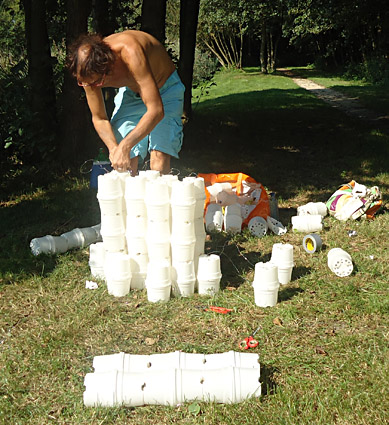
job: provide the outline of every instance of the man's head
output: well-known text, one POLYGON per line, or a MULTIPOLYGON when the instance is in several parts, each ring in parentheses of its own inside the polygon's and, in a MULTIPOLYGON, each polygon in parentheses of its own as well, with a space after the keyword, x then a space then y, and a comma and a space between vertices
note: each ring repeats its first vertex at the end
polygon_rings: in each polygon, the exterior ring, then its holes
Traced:
POLYGON ((97 76, 102 77, 110 73, 116 58, 114 53, 108 44, 104 42, 103 38, 99 35, 95 34, 87 34, 81 36, 69 47, 69 51, 67 59, 67 66, 72 75, 77 78, 78 81, 83 81, 97 76))

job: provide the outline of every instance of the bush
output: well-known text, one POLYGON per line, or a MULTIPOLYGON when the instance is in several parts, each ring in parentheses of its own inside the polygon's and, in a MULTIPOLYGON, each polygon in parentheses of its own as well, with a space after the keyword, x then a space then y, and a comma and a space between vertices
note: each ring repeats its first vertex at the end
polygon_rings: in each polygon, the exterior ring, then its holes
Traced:
POLYGON ((347 66, 345 74, 346 78, 351 78, 360 79, 370 83, 381 84, 389 84, 389 61, 383 57, 375 57, 369 59, 362 63, 357 64, 353 63, 347 66))

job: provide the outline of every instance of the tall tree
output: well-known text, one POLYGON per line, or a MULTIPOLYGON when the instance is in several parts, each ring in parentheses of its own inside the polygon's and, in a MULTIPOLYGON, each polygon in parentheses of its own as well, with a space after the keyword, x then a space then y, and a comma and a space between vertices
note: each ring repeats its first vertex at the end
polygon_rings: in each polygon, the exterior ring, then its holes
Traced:
MULTIPOLYGON (((73 77, 65 70, 62 100, 61 127, 61 156, 67 165, 79 164, 84 159, 95 153, 96 149, 95 147, 97 138, 92 128, 90 112, 89 112, 83 91, 77 84, 73 77)), ((66 34, 67 46, 77 38, 81 34, 87 32, 87 22, 91 9, 91 0, 85 0, 81 2, 76 0, 66 0, 67 15, 66 34)))
MULTIPOLYGON (((31 107, 34 114, 34 120, 36 127, 40 129, 41 134, 46 137, 54 133, 57 120, 56 115, 56 103, 52 69, 50 47, 46 23, 46 17, 45 0, 23 0, 23 4, 25 13, 25 30, 27 43, 28 71, 31 99, 31 107)), ((37 154, 42 158, 46 152, 43 145, 37 144, 37 154)))
POLYGON ((182 81, 185 86, 184 105, 184 117, 188 119, 192 113, 191 105, 192 91, 193 71, 196 41, 196 36, 198 20, 200 0, 181 0, 180 7, 180 51, 178 69, 179 74, 182 81))
POLYGON ((151 34, 159 40, 163 45, 165 42, 165 28, 166 6, 166 0, 143 0, 142 7, 141 26, 141 30, 151 34))

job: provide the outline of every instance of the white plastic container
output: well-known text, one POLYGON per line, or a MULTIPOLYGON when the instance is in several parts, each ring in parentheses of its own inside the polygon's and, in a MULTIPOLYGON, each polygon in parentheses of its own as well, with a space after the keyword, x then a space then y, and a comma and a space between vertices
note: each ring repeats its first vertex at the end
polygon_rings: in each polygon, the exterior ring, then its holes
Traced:
POLYGON ((132 272, 132 275, 130 289, 132 289, 141 290, 145 288, 146 277, 147 275, 146 273, 132 272))
POLYGON ((118 214, 114 215, 102 215, 101 218, 101 234, 109 235, 124 234, 125 230, 124 222, 124 218, 122 214, 118 214))
POLYGON ((86 227, 80 229, 84 237, 84 240, 85 246, 89 246, 90 244, 98 242, 99 236, 96 231, 93 227, 86 227))
POLYGON ((352 273, 353 269, 353 265, 351 256, 347 252, 340 248, 332 248, 328 253, 327 259, 328 261, 328 266, 333 273, 340 277, 344 277, 348 276, 352 273))
POLYGON ((171 241, 171 256, 173 262, 183 262, 190 261, 194 260, 194 253, 196 241, 195 240, 189 241, 176 240, 172 238, 171 241))
POLYGON ((169 193, 168 186, 166 182, 160 179, 156 179, 154 180, 148 180, 146 183, 145 202, 147 206, 154 205, 169 204, 169 193))
POLYGON ((102 229, 102 236, 103 240, 104 248, 107 252, 125 252, 126 250, 126 240, 125 235, 124 233, 110 234, 105 234, 102 229))
POLYGON ((166 260, 170 262, 171 258, 171 248, 169 239, 164 240, 157 238, 156 239, 152 238, 147 238, 147 247, 149 259, 151 261, 162 261, 166 260))
POLYGON ((324 218, 327 214, 327 208, 324 202, 310 202, 306 204, 297 208, 297 214, 298 216, 309 215, 320 215, 324 218))
POLYGON ((146 205, 143 199, 139 199, 125 198, 125 199, 127 218, 128 220, 128 217, 136 217, 147 218, 147 210, 146 205))
POLYGON ((194 221, 195 211, 195 201, 193 201, 193 202, 185 204, 171 204, 172 225, 174 226, 175 223, 180 222, 188 222, 188 221, 192 222, 194 221))
POLYGON ((194 182, 189 180, 185 180, 181 181, 177 181, 173 182, 172 186, 171 197, 171 202, 172 206, 177 205, 194 205, 196 200, 195 197, 195 193, 194 182))
POLYGON ((117 174, 111 172, 98 176, 98 188, 97 197, 100 201, 100 199, 107 199, 118 198, 123 196, 121 181, 117 174))
POLYGON ((294 231, 303 232, 320 232, 323 228, 322 219, 324 218, 320 215, 299 215, 291 217, 292 227, 294 231))
POLYGON ((65 253, 68 249, 68 243, 67 239, 61 236, 54 237, 50 235, 45 235, 47 236, 32 239, 30 243, 30 247, 33 255, 38 255, 42 253, 47 254, 65 253))
POLYGON ((145 175, 148 181, 151 181, 158 180, 161 175, 159 171, 157 170, 146 170, 145 173, 145 175))
POLYGON ((153 220, 148 220, 147 225, 147 237, 148 239, 165 241, 170 239, 171 232, 170 227, 170 221, 168 220, 155 221, 153 220))
POLYGON ((255 209, 256 205, 254 204, 242 204, 241 207, 241 215, 243 219, 246 219, 253 210, 255 209))
POLYGON ((133 257, 141 254, 146 255, 148 254, 148 250, 147 243, 146 239, 141 237, 131 237, 127 235, 126 234, 127 246, 127 251, 131 258, 132 257, 133 257))
POLYGON ((102 279, 105 279, 104 265, 105 263, 105 253, 104 244, 101 242, 90 245, 89 250, 90 254, 89 259, 89 264, 92 276, 102 279))
POLYGON ((123 208, 123 199, 121 195, 117 197, 106 198, 98 197, 98 200, 101 213, 102 217, 104 215, 111 215, 122 214, 123 208))
POLYGON ((147 216, 148 220, 155 221, 155 222, 162 221, 170 220, 170 213, 171 209, 169 203, 164 203, 166 204, 146 204, 147 208, 147 216))
POLYGON ((208 232, 213 231, 221 231, 223 226, 224 217, 223 216, 222 208, 220 205, 216 204, 209 204, 207 208, 207 209, 205 217, 206 229, 208 232))
POLYGON ((271 262, 277 266, 278 272, 278 280, 280 284, 284 285, 290 282, 294 265, 294 250, 293 245, 289 244, 277 243, 273 245, 272 251, 271 262))
POLYGON ((275 264, 259 262, 260 263, 256 263, 255 268, 254 280, 252 285, 254 289, 254 294, 255 304, 260 307, 271 307, 277 305, 278 293, 279 287, 277 266, 275 264))
POLYGON ((275 219, 272 217, 268 216, 266 220, 267 220, 268 227, 271 231, 277 235, 281 235, 286 233, 287 231, 286 227, 279 221, 275 219))
POLYGON ((195 233, 195 226, 194 221, 177 221, 173 220, 172 225, 172 231, 171 236, 173 240, 190 241, 190 242, 194 241, 196 236, 195 233))
POLYGON ((166 302, 170 299, 171 287, 171 264, 167 261, 158 261, 154 262, 149 262, 148 269, 146 281, 147 297, 150 302, 166 302))
POLYGON ((268 228, 268 226, 267 222, 264 218, 259 216, 254 216, 256 217, 251 218, 248 224, 248 227, 251 234, 259 238, 261 238, 265 236, 267 232, 268 228))
POLYGON ((130 258, 128 255, 121 253, 107 253, 105 259, 105 266, 104 268, 107 285, 108 293, 119 298, 128 294, 130 290, 131 280, 131 275, 130 258))
POLYGON ((147 181, 146 177, 138 176, 137 176, 126 179, 125 186, 125 198, 126 202, 131 199, 132 200, 141 200, 144 202, 145 193, 146 187, 146 181, 147 181))
POLYGON ((242 224, 242 217, 237 215, 226 213, 224 216, 224 230, 227 232, 235 234, 241 232, 242 224))
POLYGON ((148 222, 147 218, 140 216, 135 216, 127 215, 126 218, 126 234, 127 238, 145 238, 147 235, 148 222))
POLYGON ((217 254, 205 255, 205 254, 199 256, 197 275, 198 294, 203 295, 213 295, 220 291, 220 282, 222 276, 220 266, 220 258, 217 254))
POLYGON ((147 268, 149 261, 149 259, 148 254, 143 254, 139 253, 137 254, 130 254, 130 265, 133 275, 136 273, 141 274, 146 274, 147 272, 147 268))

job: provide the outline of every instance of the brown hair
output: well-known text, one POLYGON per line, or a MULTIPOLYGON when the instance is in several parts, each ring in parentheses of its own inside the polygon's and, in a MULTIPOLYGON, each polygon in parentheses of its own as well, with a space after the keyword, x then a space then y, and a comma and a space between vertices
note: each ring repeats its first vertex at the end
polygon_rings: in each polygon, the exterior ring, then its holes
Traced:
POLYGON ((103 75, 108 74, 111 70, 116 58, 114 53, 108 44, 103 39, 101 35, 97 34, 85 34, 80 36, 77 40, 70 45, 67 60, 67 66, 72 75, 76 77, 78 76, 82 78, 89 77, 94 74, 103 75), (81 49, 84 54, 80 55, 81 49))

